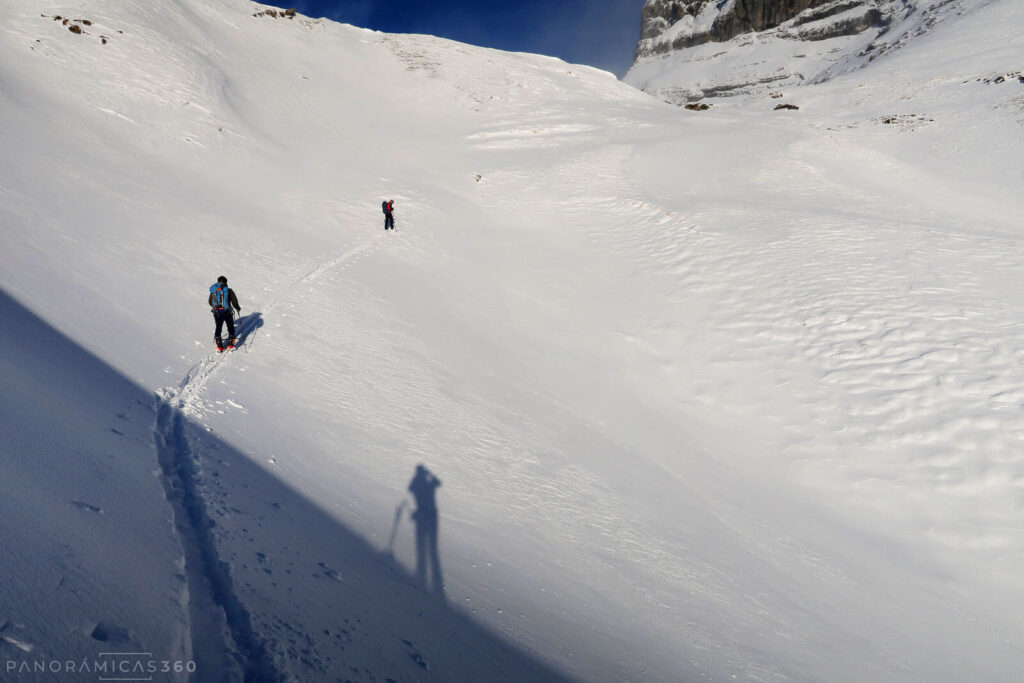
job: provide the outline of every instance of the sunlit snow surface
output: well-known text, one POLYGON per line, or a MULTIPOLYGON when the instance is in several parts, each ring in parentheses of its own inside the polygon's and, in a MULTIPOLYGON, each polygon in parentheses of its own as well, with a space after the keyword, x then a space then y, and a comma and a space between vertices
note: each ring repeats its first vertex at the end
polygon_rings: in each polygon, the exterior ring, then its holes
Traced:
POLYGON ((201 662, 199 681, 249 675, 296 680, 626 680, 901 681, 1014 680, 1024 668, 1024 419, 1024 205, 1022 7, 1014 0, 976 4, 873 61, 818 85, 723 100, 704 113, 670 106, 590 68, 419 36, 392 36, 323 21, 252 15, 264 8, 238 0, 85 1, 46 7, 7 2, 0 9, 0 286, 18 303, 4 298, 2 380, 0 663, 140 651, 201 662), (410 482, 419 463, 436 473, 442 586, 419 586, 410 482), (206 288, 224 273, 242 303, 244 345, 226 357, 215 354, 206 288), (379 204, 394 198, 397 231, 385 233, 379 204))

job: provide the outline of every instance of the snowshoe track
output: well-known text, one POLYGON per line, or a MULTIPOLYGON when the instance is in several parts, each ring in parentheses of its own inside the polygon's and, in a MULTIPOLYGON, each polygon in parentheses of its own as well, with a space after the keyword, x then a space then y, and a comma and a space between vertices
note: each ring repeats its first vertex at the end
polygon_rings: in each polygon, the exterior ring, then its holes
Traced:
POLYGON ((246 317, 238 330, 238 338, 243 342, 233 351, 213 352, 190 369, 184 378, 176 388, 168 388, 158 392, 158 397, 165 402, 174 403, 189 416, 198 416, 202 413, 201 395, 210 379, 214 377, 230 355, 248 347, 251 340, 259 329, 255 325, 257 316, 268 317, 281 300, 285 299, 299 287, 312 283, 328 272, 349 267, 377 249, 384 240, 384 235, 378 235, 364 241, 335 258, 325 261, 283 291, 262 309, 255 312, 256 316, 246 317))
MULTIPOLYGON (((279 681, 281 677, 262 639, 253 631, 250 616, 234 592, 229 565, 220 560, 201 488, 198 484, 199 463, 189 443, 187 417, 201 415, 202 395, 207 385, 235 350, 209 355, 191 368, 179 385, 156 391, 154 439, 166 497, 174 512, 174 525, 184 556, 192 653, 200 668, 196 681, 279 681)), ((298 288, 315 281, 329 271, 350 266, 378 248, 385 237, 378 235, 319 265, 276 297, 270 304, 241 322, 237 333, 243 348, 256 331, 259 318, 270 314, 279 302, 298 288)))

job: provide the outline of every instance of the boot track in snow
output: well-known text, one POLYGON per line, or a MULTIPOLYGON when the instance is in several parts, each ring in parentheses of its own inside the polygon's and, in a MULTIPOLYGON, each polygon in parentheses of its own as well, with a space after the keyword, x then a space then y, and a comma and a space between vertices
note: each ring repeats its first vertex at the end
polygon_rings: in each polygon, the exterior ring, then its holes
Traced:
MULTIPOLYGON (((166 497, 173 510, 175 530, 183 550, 187 591, 192 657, 197 666, 193 681, 279 681, 283 679, 263 641, 253 630, 251 617, 235 593, 229 565, 220 559, 212 532, 213 526, 198 481, 199 468, 188 439, 186 414, 198 412, 200 397, 207 383, 227 361, 229 353, 211 355, 195 365, 177 387, 162 390, 156 393, 154 439, 166 497)), ((314 281, 330 270, 349 265, 373 251, 383 239, 378 235, 345 252, 338 257, 321 264, 276 298, 253 318, 269 314, 280 299, 296 287, 314 281)), ((257 329, 244 327, 239 330, 239 338, 244 340, 257 329)))
POLYGON ((174 523, 183 551, 188 590, 188 605, 193 657, 197 665, 195 681, 277 681, 281 679, 263 643, 253 632, 250 615, 235 595, 228 565, 220 560, 211 531, 212 526, 204 501, 196 483, 196 467, 186 434, 187 426, 180 404, 176 406, 158 396, 155 438, 166 496, 174 511, 174 523))

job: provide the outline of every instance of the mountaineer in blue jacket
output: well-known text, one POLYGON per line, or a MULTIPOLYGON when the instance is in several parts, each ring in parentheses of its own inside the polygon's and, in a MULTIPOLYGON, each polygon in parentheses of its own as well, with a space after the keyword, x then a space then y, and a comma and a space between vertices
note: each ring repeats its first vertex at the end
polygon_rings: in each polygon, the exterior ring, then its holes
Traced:
POLYGON ((216 323, 215 338, 218 352, 222 352, 225 347, 225 341, 221 338, 222 328, 226 322, 229 337, 227 344, 229 349, 234 349, 237 341, 235 334, 234 317, 232 307, 240 314, 241 309, 234 291, 228 287, 227 278, 223 275, 218 277, 217 282, 211 286, 208 301, 216 323))

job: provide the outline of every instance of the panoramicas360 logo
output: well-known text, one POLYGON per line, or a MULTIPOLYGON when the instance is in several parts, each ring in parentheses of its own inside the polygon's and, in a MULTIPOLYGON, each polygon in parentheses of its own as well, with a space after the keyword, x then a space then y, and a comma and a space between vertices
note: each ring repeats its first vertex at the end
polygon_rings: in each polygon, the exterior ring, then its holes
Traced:
POLYGON ((79 677, 93 675, 100 681, 151 681, 156 674, 176 674, 195 673, 197 664, 191 660, 166 660, 154 658, 152 653, 144 652, 131 653, 111 652, 99 654, 94 658, 84 658, 79 660, 59 659, 43 659, 5 660, 3 670, 8 675, 46 674, 75 676, 79 677))

